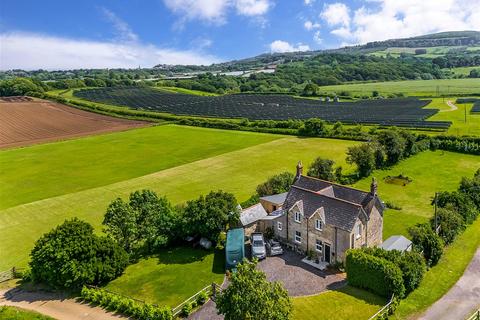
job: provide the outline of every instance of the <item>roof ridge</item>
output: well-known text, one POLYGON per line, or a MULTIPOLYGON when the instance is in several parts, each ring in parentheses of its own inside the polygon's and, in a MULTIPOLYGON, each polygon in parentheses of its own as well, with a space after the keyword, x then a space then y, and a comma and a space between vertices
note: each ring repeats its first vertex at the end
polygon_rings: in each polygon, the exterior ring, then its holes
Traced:
POLYGON ((318 196, 324 197, 329 199, 333 199, 338 201, 353 205, 358 208, 361 209, 364 207, 360 204, 357 204, 353 202, 335 197, 329 197, 327 196, 308 189, 303 188, 298 186, 292 185, 292 187, 293 187, 300 190, 309 192, 318 196))
POLYGON ((302 174, 301 177, 305 177, 306 178, 311 179, 328 183, 332 185, 333 185, 349 189, 356 191, 363 192, 361 193, 366 193, 368 194, 369 192, 359 189, 351 187, 337 183, 326 180, 320 179, 315 177, 307 176, 302 174))

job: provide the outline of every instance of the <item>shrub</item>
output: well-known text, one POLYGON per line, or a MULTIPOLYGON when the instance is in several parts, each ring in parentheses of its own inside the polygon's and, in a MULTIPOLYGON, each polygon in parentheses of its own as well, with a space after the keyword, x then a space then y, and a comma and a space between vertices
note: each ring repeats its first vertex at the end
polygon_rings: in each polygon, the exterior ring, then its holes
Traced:
MULTIPOLYGON (((451 206, 446 207, 448 208, 439 208, 437 211, 437 225, 440 227, 439 232, 439 236, 443 239, 446 244, 451 244, 458 234, 459 234, 465 229, 465 225, 463 217, 451 206)), ((431 223, 432 228, 435 228, 435 217, 432 216, 431 223)))
POLYGON ((190 303, 186 303, 182 308, 182 312, 181 312, 184 317, 188 317, 192 311, 192 305, 190 303))
POLYGON ((442 239, 434 232, 428 223, 418 224, 408 229, 408 231, 412 238, 412 242, 416 251, 422 252, 426 260, 428 266, 432 266, 436 265, 441 257, 443 253, 443 248, 444 244, 442 239))
POLYGON ((172 320, 173 316, 170 308, 166 307, 158 307, 147 303, 141 304, 131 299, 113 294, 101 289, 91 288, 84 286, 80 293, 81 298, 86 302, 98 305, 112 312, 118 312, 134 319, 144 320, 172 320))
POLYGON ((393 263, 383 258, 381 258, 365 253, 360 248, 355 250, 348 250, 346 258, 346 267, 347 279, 350 285, 369 290, 384 297, 389 297, 393 294, 399 297, 403 297, 405 293, 405 288, 403 282, 401 269, 393 263))
POLYGON ((208 294, 204 291, 203 291, 197 296, 196 301, 198 305, 203 305, 208 299, 208 294))

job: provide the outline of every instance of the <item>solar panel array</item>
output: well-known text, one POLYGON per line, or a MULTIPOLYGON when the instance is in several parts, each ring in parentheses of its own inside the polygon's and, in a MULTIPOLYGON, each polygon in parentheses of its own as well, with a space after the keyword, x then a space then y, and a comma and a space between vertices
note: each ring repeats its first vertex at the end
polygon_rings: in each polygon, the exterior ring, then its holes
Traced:
POLYGON ((250 120, 278 120, 319 118, 331 122, 340 122, 348 124, 369 124, 406 127, 445 129, 452 124, 448 121, 424 121, 437 113, 438 109, 423 109, 431 101, 412 98, 368 100, 364 100, 353 102, 324 102, 317 100, 296 98, 286 95, 254 94, 237 94, 218 96, 199 96, 175 93, 144 87, 111 87, 78 91, 73 94, 81 98, 97 102, 123 106, 141 110, 147 110, 182 115, 227 118, 246 118, 250 120))

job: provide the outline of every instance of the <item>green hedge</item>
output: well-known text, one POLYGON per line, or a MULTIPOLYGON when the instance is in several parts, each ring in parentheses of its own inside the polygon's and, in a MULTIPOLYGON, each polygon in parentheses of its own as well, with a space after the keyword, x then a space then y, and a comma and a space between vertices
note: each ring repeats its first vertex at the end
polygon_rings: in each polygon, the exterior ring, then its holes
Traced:
POLYGON ((346 258, 346 270, 348 283, 353 286, 365 289, 373 292, 381 296, 389 298, 393 294, 398 297, 403 297, 405 293, 405 288, 403 282, 401 269, 393 263, 385 259, 376 257, 366 253, 361 250, 348 250, 346 258))
POLYGON ((173 317, 171 309, 167 307, 158 307, 151 304, 138 302, 132 299, 120 296, 101 289, 91 288, 84 286, 81 291, 81 298, 85 301, 100 306, 109 311, 113 312, 117 312, 138 320, 171 320, 173 317))

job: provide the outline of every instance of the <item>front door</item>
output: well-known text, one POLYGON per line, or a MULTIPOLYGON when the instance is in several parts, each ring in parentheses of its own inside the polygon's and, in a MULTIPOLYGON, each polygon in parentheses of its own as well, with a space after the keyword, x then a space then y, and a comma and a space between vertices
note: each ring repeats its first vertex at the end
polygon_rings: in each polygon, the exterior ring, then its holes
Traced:
POLYGON ((324 261, 328 263, 332 262, 331 261, 331 248, 329 244, 325 244, 324 247, 324 261))

